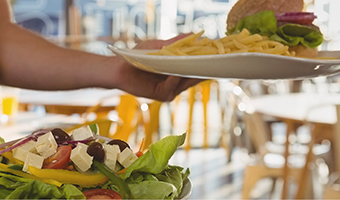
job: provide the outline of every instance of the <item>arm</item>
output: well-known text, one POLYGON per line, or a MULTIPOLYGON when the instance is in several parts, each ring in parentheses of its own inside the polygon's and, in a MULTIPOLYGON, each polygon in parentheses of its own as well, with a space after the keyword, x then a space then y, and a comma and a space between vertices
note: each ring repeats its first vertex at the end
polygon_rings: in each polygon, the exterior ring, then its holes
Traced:
MULTIPOLYGON (((41 37, 12 23, 10 8, 7 1, 0 0, 0 84, 30 89, 47 90, 62 90, 75 89, 89 87, 115 88, 123 90, 134 95, 157 99, 163 101, 170 101, 178 94, 189 87, 199 82, 199 80, 153 74, 139 70, 127 63, 119 57, 108 57, 70 49, 62 48, 47 41, 41 37)), ((156 40, 144 42, 138 45, 138 48, 159 48, 176 40, 180 37, 165 41, 156 40)))
POLYGON ((111 62, 114 63, 116 58, 111 58, 74 50, 59 47, 51 43, 39 36, 12 23, 11 22, 11 13, 7 1, 0 0, 0 5, 0 35, 0 84, 32 89, 52 90, 59 89, 73 89, 94 86, 112 88, 116 88, 116 83, 112 80, 116 67, 112 66, 111 62))

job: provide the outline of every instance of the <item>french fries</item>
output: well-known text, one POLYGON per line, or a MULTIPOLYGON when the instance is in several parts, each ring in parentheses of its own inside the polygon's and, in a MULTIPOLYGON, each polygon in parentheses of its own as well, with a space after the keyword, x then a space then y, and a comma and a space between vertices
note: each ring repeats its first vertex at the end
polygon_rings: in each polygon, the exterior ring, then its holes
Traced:
POLYGON ((236 53, 255 52, 272 54, 292 56, 296 56, 294 51, 288 51, 289 47, 278 42, 272 41, 265 37, 258 34, 251 35, 247 29, 243 29, 240 33, 234 35, 230 35, 216 40, 211 40, 208 38, 201 38, 204 32, 205 31, 201 31, 195 34, 190 35, 167 46, 165 46, 159 51, 152 53, 147 53, 150 55, 157 55, 178 56, 201 55, 223 54, 232 53, 236 53))

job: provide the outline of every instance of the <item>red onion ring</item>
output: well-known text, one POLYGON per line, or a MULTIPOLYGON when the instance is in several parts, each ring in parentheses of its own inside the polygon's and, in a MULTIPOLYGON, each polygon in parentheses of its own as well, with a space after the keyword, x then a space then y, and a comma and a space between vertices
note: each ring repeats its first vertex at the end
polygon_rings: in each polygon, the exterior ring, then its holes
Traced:
POLYGON ((3 148, 8 147, 9 148, 4 149, 0 151, 0 155, 7 152, 12 150, 32 140, 36 141, 38 137, 39 137, 49 132, 49 130, 43 129, 33 132, 32 134, 22 138, 8 142, 1 144, 0 143, 0 148, 3 148), (11 144, 15 144, 16 145, 14 145, 11 144))
POLYGON ((305 21, 305 20, 313 22, 312 21, 317 18, 314 14, 315 13, 307 12, 288 12, 286 13, 279 13, 275 14, 276 19, 279 21, 305 21))

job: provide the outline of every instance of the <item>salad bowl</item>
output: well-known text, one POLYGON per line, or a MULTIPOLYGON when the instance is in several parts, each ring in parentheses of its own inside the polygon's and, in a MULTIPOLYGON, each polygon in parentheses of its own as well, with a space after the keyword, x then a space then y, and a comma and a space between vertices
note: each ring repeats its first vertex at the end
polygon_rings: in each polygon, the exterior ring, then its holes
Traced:
POLYGON ((190 196, 192 194, 192 190, 193 186, 191 180, 188 178, 184 180, 183 185, 182 191, 178 197, 177 199, 180 200, 187 200, 190 196))

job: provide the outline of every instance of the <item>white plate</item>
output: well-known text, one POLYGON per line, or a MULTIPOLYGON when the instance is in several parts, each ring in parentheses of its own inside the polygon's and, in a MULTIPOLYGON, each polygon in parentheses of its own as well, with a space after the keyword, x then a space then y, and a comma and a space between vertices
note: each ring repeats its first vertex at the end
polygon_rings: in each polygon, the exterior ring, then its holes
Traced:
POLYGON ((187 200, 190 196, 192 192, 192 184, 189 178, 188 178, 184 180, 183 187, 181 192, 177 199, 182 200, 187 200))
MULTIPOLYGON (((336 59, 330 60, 310 59, 259 53, 240 53, 216 55, 182 56, 167 56, 147 55, 147 53, 159 50, 137 50, 119 49, 110 45, 107 47, 116 54, 123 56, 128 62, 141 69, 152 72, 157 73, 177 75, 188 77, 205 78, 219 78, 242 79, 299 79, 311 77, 330 75, 340 72, 340 60, 336 59)), ((318 54, 323 57, 333 57, 340 58, 340 51, 325 51, 318 54)))

